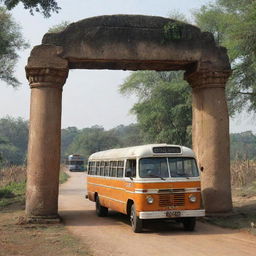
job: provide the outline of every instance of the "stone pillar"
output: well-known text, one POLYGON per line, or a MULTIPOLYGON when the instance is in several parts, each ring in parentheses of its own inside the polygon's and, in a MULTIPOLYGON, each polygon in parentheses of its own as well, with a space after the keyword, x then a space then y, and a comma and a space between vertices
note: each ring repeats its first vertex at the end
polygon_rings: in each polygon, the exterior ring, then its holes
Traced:
POLYGON ((41 46, 33 50, 29 59, 26 69, 26 73, 30 84, 31 90, 30 120, 29 127, 28 163, 27 168, 26 212, 27 218, 36 220, 43 219, 55 219, 58 215, 58 191, 59 179, 60 157, 61 116, 62 86, 64 85, 68 72, 66 61, 56 56, 56 47, 45 47, 41 46))
POLYGON ((198 159, 199 165, 203 170, 201 173, 203 198, 205 209, 208 214, 224 213, 232 211, 231 187, 230 170, 230 153, 229 130, 229 119, 227 105, 225 95, 225 85, 231 71, 226 72, 195 72, 191 74, 186 74, 185 79, 189 82, 192 87, 192 105, 193 109, 192 134, 193 148, 198 159))

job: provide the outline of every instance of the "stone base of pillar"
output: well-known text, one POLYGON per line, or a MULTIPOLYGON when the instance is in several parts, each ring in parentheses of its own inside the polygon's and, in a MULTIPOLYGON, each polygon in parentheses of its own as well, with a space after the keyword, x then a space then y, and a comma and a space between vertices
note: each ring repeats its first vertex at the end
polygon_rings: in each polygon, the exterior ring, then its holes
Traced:
POLYGON ((62 222, 61 217, 58 215, 54 215, 52 216, 30 216, 20 217, 22 218, 24 223, 21 224, 57 224, 62 222))

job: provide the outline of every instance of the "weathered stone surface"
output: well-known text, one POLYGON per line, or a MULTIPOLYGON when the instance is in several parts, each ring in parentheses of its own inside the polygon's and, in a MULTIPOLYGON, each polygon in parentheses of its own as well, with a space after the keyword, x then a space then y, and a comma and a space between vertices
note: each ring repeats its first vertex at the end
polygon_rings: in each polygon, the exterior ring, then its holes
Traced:
POLYGON ((203 171, 201 174, 203 198, 205 207, 207 214, 230 212, 232 209, 230 171, 230 164, 229 131, 229 121, 227 105, 225 94, 225 84, 231 72, 208 72, 206 73, 194 73, 186 77, 193 89, 192 92, 192 107, 193 111, 192 126, 192 136, 193 148, 197 156, 200 167, 203 167, 203 171))
POLYGON ((60 144, 61 122, 61 109, 62 87, 58 86, 44 86, 39 83, 36 87, 32 87, 31 94, 30 117, 29 142, 28 147, 27 179, 26 202, 26 212, 27 216, 56 216, 58 212, 58 189, 59 179, 60 157, 60 144))
POLYGON ((27 176, 26 205, 26 213, 28 217, 35 220, 37 216, 47 216, 48 219, 55 219, 58 211, 57 207, 58 201, 58 186, 60 162, 60 140, 61 118, 61 110, 62 88, 68 75, 68 61, 57 56, 61 51, 61 47, 49 46, 36 46, 32 51, 26 67, 26 73, 31 89, 30 122, 28 153, 27 176))
POLYGON ((205 168, 202 177, 203 195, 207 213, 229 212, 232 208, 230 185, 229 140, 229 124, 227 107, 224 88, 231 71, 226 49, 216 45, 211 33, 201 32, 199 28, 191 25, 178 22, 167 18, 137 15, 114 15, 94 17, 70 24, 63 32, 45 34, 41 45, 35 47, 32 51, 26 67, 26 74, 32 89, 31 99, 30 129, 28 155, 28 173, 26 213, 28 217, 43 216, 56 216, 57 212, 58 192, 58 180, 60 157, 61 98, 62 87, 68 75, 68 70, 73 68, 100 69, 149 70, 186 70, 185 78, 192 87, 193 101, 193 146, 201 166, 205 168))
POLYGON ((29 58, 28 59, 28 63, 26 67, 26 69, 33 68, 49 68, 68 69, 68 61, 59 56, 62 52, 63 51, 62 47, 61 47, 54 45, 38 45, 40 46, 35 46, 32 50, 29 58))
POLYGON ((197 27, 166 18, 150 16, 136 15, 112 15, 108 16, 102 16, 85 19, 75 23, 70 24, 63 32, 57 33, 46 33, 42 41, 43 46, 49 44, 63 47, 63 52, 59 55, 68 60, 70 68, 103 69, 115 69, 138 70, 144 69, 163 70, 168 70, 189 69, 191 65, 201 62, 208 63, 209 68, 214 69, 230 69, 228 58, 225 49, 216 46, 212 34, 203 32, 197 27))
POLYGON ((41 45, 33 48, 30 56, 28 59, 28 63, 25 68, 26 72, 26 76, 29 81, 30 87, 43 86, 62 86, 65 82, 69 72, 68 61, 58 56, 62 51, 62 47, 51 45, 41 45))

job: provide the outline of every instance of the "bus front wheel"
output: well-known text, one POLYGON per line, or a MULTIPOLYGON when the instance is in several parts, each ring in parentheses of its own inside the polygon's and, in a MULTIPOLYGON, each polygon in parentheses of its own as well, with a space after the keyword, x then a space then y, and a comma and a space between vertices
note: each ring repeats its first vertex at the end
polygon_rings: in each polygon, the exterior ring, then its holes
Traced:
POLYGON ((96 198, 96 210, 97 216, 102 217, 106 217, 108 214, 108 208, 105 207, 100 204, 100 200, 98 195, 96 198))
POLYGON ((134 203, 131 207, 130 220, 132 228, 132 230, 136 233, 140 233, 142 230, 142 220, 136 215, 136 211, 134 203))

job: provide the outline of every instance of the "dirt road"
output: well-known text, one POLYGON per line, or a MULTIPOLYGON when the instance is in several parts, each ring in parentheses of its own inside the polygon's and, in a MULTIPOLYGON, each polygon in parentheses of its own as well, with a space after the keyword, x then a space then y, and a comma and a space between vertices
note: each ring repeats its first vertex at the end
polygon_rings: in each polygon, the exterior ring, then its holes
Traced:
POLYGON ((65 224, 70 231, 81 238, 91 248, 91 252, 96 256, 132 256, 136 255, 145 256, 188 256, 244 256, 256 255, 256 237, 249 234, 222 228, 198 222, 198 224, 195 232, 184 232, 181 227, 174 224, 166 223, 162 222, 147 224, 145 231, 139 234, 133 233, 130 227, 129 221, 127 217, 118 213, 110 211, 109 216, 105 218, 100 218, 95 215, 95 204, 84 198, 85 192, 85 181, 86 177, 84 173, 71 173, 71 177, 68 182, 62 185, 60 189, 59 206, 60 215, 63 217, 65 224))

